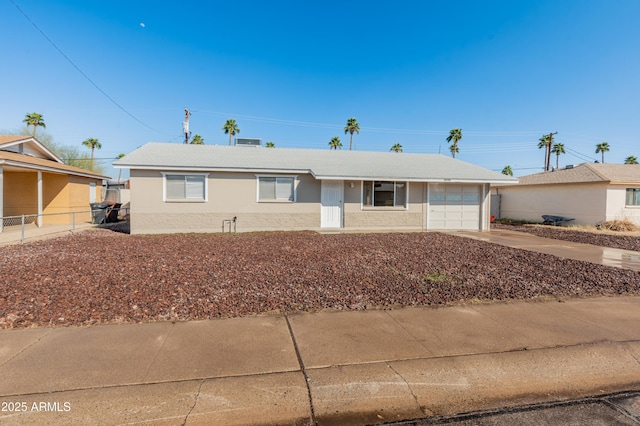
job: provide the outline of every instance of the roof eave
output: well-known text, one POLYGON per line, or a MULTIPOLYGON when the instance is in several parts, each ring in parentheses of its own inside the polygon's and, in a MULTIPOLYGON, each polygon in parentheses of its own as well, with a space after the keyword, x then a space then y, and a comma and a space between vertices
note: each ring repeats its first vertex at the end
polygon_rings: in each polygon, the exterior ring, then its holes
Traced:
POLYGON ((113 164, 113 167, 117 169, 143 170, 170 171, 195 171, 222 172, 257 173, 284 173, 289 174, 293 173, 306 174, 312 174, 310 170, 306 169, 297 169, 253 168, 214 167, 179 166, 161 166, 127 165, 123 165, 113 164))
POLYGON ((45 171, 53 173, 66 174, 97 179, 112 179, 107 176, 89 173, 90 172, 85 173, 73 171, 68 170, 58 169, 54 167, 49 167, 45 166, 19 162, 11 160, 0 159, 0 165, 4 165, 25 168, 36 170, 45 171))
POLYGON ((23 139, 18 140, 6 143, 1 146, 4 147, 9 147, 26 143, 31 142, 35 144, 49 156, 51 160, 55 161, 64 165, 64 161, 61 159, 35 138, 31 136, 28 136, 23 139))

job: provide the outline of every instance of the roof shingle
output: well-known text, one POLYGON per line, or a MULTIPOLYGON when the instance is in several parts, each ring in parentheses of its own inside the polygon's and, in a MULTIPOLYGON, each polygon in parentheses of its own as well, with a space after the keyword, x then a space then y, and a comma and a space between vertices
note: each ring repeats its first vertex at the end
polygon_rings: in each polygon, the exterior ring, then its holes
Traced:
POLYGON ((620 164, 592 163, 583 163, 572 168, 561 169, 524 176, 519 178, 520 185, 538 185, 555 184, 578 183, 608 182, 617 183, 640 183, 640 165, 620 164))
POLYGON ((277 148, 272 149, 228 146, 195 145, 160 143, 148 143, 114 163, 115 167, 135 169, 174 170, 218 170, 284 173, 310 173, 319 179, 365 179, 431 181, 450 181, 516 183, 517 179, 471 164, 438 154, 421 154, 354 151, 277 148))

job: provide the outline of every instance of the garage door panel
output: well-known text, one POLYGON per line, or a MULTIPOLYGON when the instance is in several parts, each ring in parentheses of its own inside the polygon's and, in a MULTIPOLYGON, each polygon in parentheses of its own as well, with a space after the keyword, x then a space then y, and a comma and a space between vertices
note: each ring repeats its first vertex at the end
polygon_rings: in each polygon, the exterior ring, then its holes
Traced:
POLYGON ((471 211, 463 211, 461 215, 461 219, 464 220, 478 220, 479 215, 479 211, 477 210, 473 211, 469 210, 471 211))
POLYGON ((480 227, 480 185, 457 185, 453 184, 441 185, 430 186, 429 204, 429 229, 458 230, 456 229, 478 230, 480 227))
POLYGON ((446 217, 446 215, 444 211, 442 210, 431 210, 431 212, 430 219, 433 221, 445 221, 446 217))
POLYGON ((446 216, 446 220, 449 221, 461 221, 463 216, 461 211, 449 210, 448 209, 446 216))

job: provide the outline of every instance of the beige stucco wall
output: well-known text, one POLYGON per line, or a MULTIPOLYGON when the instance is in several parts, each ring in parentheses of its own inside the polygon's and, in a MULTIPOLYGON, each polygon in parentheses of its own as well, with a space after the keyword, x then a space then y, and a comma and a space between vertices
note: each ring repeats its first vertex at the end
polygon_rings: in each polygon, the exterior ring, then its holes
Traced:
POLYGON ((626 188, 638 188, 640 185, 610 185, 607 190, 606 215, 606 220, 629 220, 639 225, 640 225, 640 206, 626 206, 626 188))
MULTIPOLYGON (((221 232, 223 221, 237 216, 237 232, 276 230, 319 230, 321 221, 321 182, 306 174, 297 174, 297 202, 256 202, 257 185, 255 173, 230 173, 210 172, 208 176, 208 202, 163 202, 163 184, 162 173, 158 171, 131 170, 130 176, 131 190, 131 234, 190 232, 221 232)), ((425 213, 424 201, 425 187, 423 183, 409 183, 409 201, 407 209, 361 209, 361 181, 344 181, 344 228, 355 230, 380 229, 395 229, 418 230, 424 229, 425 213)))
POLYGON ((257 182, 255 173, 228 173, 210 172, 208 178, 208 202, 163 202, 163 183, 162 174, 157 171, 131 170, 131 233, 212 232, 220 232, 222 228, 222 221, 237 217, 237 228, 238 232, 273 230, 300 230, 318 228, 320 223, 320 181, 316 181, 312 176, 303 174, 297 175, 297 202, 256 202, 257 182))
POLYGON ((585 184, 578 184, 538 185, 500 187, 493 190, 501 194, 501 218, 519 219, 538 222, 542 222, 542 215, 547 214, 568 217, 576 219, 568 223, 579 225, 593 225, 606 219, 607 211, 607 184, 589 183, 585 184))
POLYGON ((396 229, 419 230, 424 229, 424 183, 409 182, 409 195, 407 208, 368 208, 362 206, 362 181, 345 181, 344 227, 348 229, 360 230, 375 229, 396 229), (352 182, 354 184, 354 188, 349 187, 352 182))

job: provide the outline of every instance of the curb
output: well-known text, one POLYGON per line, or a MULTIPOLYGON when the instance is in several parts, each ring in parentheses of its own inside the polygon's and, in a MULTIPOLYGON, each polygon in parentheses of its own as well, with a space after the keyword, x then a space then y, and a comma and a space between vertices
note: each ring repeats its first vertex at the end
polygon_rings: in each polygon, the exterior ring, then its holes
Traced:
POLYGON ((179 424, 317 424, 321 425, 374 424, 452 415, 517 405, 546 403, 630 390, 640 388, 640 341, 609 342, 541 349, 355 364, 306 369, 307 381, 301 370, 251 375, 71 390, 60 392, 1 397, 1 403, 23 401, 29 407, 46 400, 51 409, 8 413, 0 413, 0 421, 4 424, 124 424, 128 423, 179 424))

